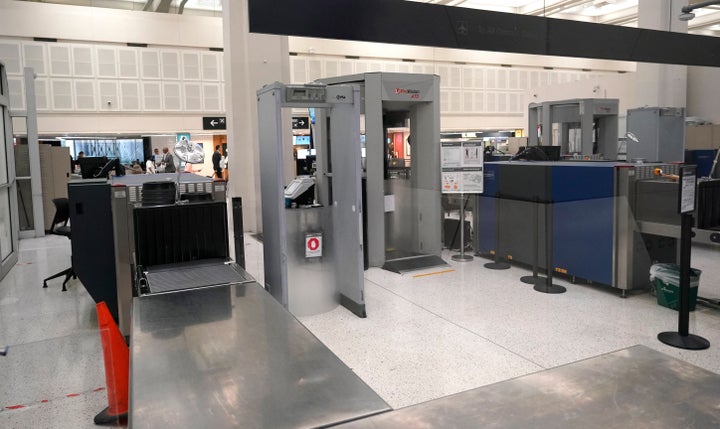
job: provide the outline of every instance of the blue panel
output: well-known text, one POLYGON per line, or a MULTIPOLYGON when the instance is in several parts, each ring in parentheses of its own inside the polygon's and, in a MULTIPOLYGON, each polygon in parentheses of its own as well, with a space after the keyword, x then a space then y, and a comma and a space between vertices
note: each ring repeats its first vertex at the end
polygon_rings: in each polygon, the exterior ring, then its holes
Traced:
POLYGON ((486 197, 481 194, 478 198, 478 227, 476 251, 480 253, 488 253, 492 250, 496 250, 496 221, 497 199, 492 197, 486 197))
POLYGON ((553 262, 555 267, 566 269, 568 274, 612 286, 612 270, 613 224, 613 197, 608 197, 558 203, 553 205, 553 225, 554 231, 553 262))
POLYGON ((583 166, 575 164, 566 166, 559 164, 552 167, 552 191, 553 201, 560 202, 581 200, 597 198, 612 197, 614 191, 613 187, 614 179, 614 163, 590 163, 586 166, 583 166))

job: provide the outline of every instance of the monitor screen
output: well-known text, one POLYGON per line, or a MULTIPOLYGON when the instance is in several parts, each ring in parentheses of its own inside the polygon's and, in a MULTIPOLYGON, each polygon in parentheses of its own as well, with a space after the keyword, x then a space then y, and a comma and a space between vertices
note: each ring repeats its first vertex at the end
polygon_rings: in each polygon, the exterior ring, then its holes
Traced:
POLYGON ((309 150, 307 149, 298 149, 296 153, 297 153, 297 159, 301 160, 302 159, 306 159, 308 155, 309 150))
POLYGON ((297 136, 293 136, 293 144, 296 145, 310 145, 310 136, 308 135, 295 135, 297 136))
POLYGON ((81 173, 83 179, 94 178, 102 169, 108 162, 108 157, 84 157, 78 159, 78 163, 80 167, 81 173))

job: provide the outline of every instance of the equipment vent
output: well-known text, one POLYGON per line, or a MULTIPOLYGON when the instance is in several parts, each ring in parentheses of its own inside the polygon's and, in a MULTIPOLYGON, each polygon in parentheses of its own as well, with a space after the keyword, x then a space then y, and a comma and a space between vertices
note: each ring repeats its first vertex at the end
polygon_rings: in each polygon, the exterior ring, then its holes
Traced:
POLYGON ((75 105, 77 110, 96 110, 94 81, 90 80, 77 80, 74 82, 75 86, 75 105))
POLYGON ((117 64, 115 52, 116 50, 113 48, 97 48, 98 64, 98 77, 113 78, 117 77, 117 64))

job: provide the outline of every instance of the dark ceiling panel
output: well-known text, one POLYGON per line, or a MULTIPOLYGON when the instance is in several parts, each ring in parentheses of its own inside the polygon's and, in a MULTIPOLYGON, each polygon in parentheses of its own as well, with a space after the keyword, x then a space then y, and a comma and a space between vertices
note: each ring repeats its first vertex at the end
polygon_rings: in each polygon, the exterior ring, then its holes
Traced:
POLYGON ((259 33, 449 48, 631 61, 710 66, 720 66, 720 38, 684 34, 505 13, 427 4, 398 0, 248 0, 250 32, 259 33))

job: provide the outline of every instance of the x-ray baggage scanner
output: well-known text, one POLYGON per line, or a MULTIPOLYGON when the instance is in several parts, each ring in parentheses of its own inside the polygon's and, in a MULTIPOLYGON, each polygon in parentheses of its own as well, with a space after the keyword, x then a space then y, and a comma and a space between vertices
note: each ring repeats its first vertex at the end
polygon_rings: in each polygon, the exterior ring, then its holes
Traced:
POLYGON ((314 314, 329 310, 339 302, 360 317, 365 317, 363 265, 360 120, 360 92, 358 86, 348 85, 327 86, 323 84, 287 85, 277 82, 258 90, 259 152, 260 156, 264 257, 265 288, 294 315, 314 314), (315 180, 315 200, 313 204, 286 204, 285 184, 290 196, 303 180, 291 181, 283 175, 284 156, 291 156, 290 151, 285 152, 282 141, 283 128, 291 125, 282 123, 282 108, 315 108, 318 115, 327 118, 321 131, 329 144, 317 148, 317 164, 324 166, 317 170, 315 180))

